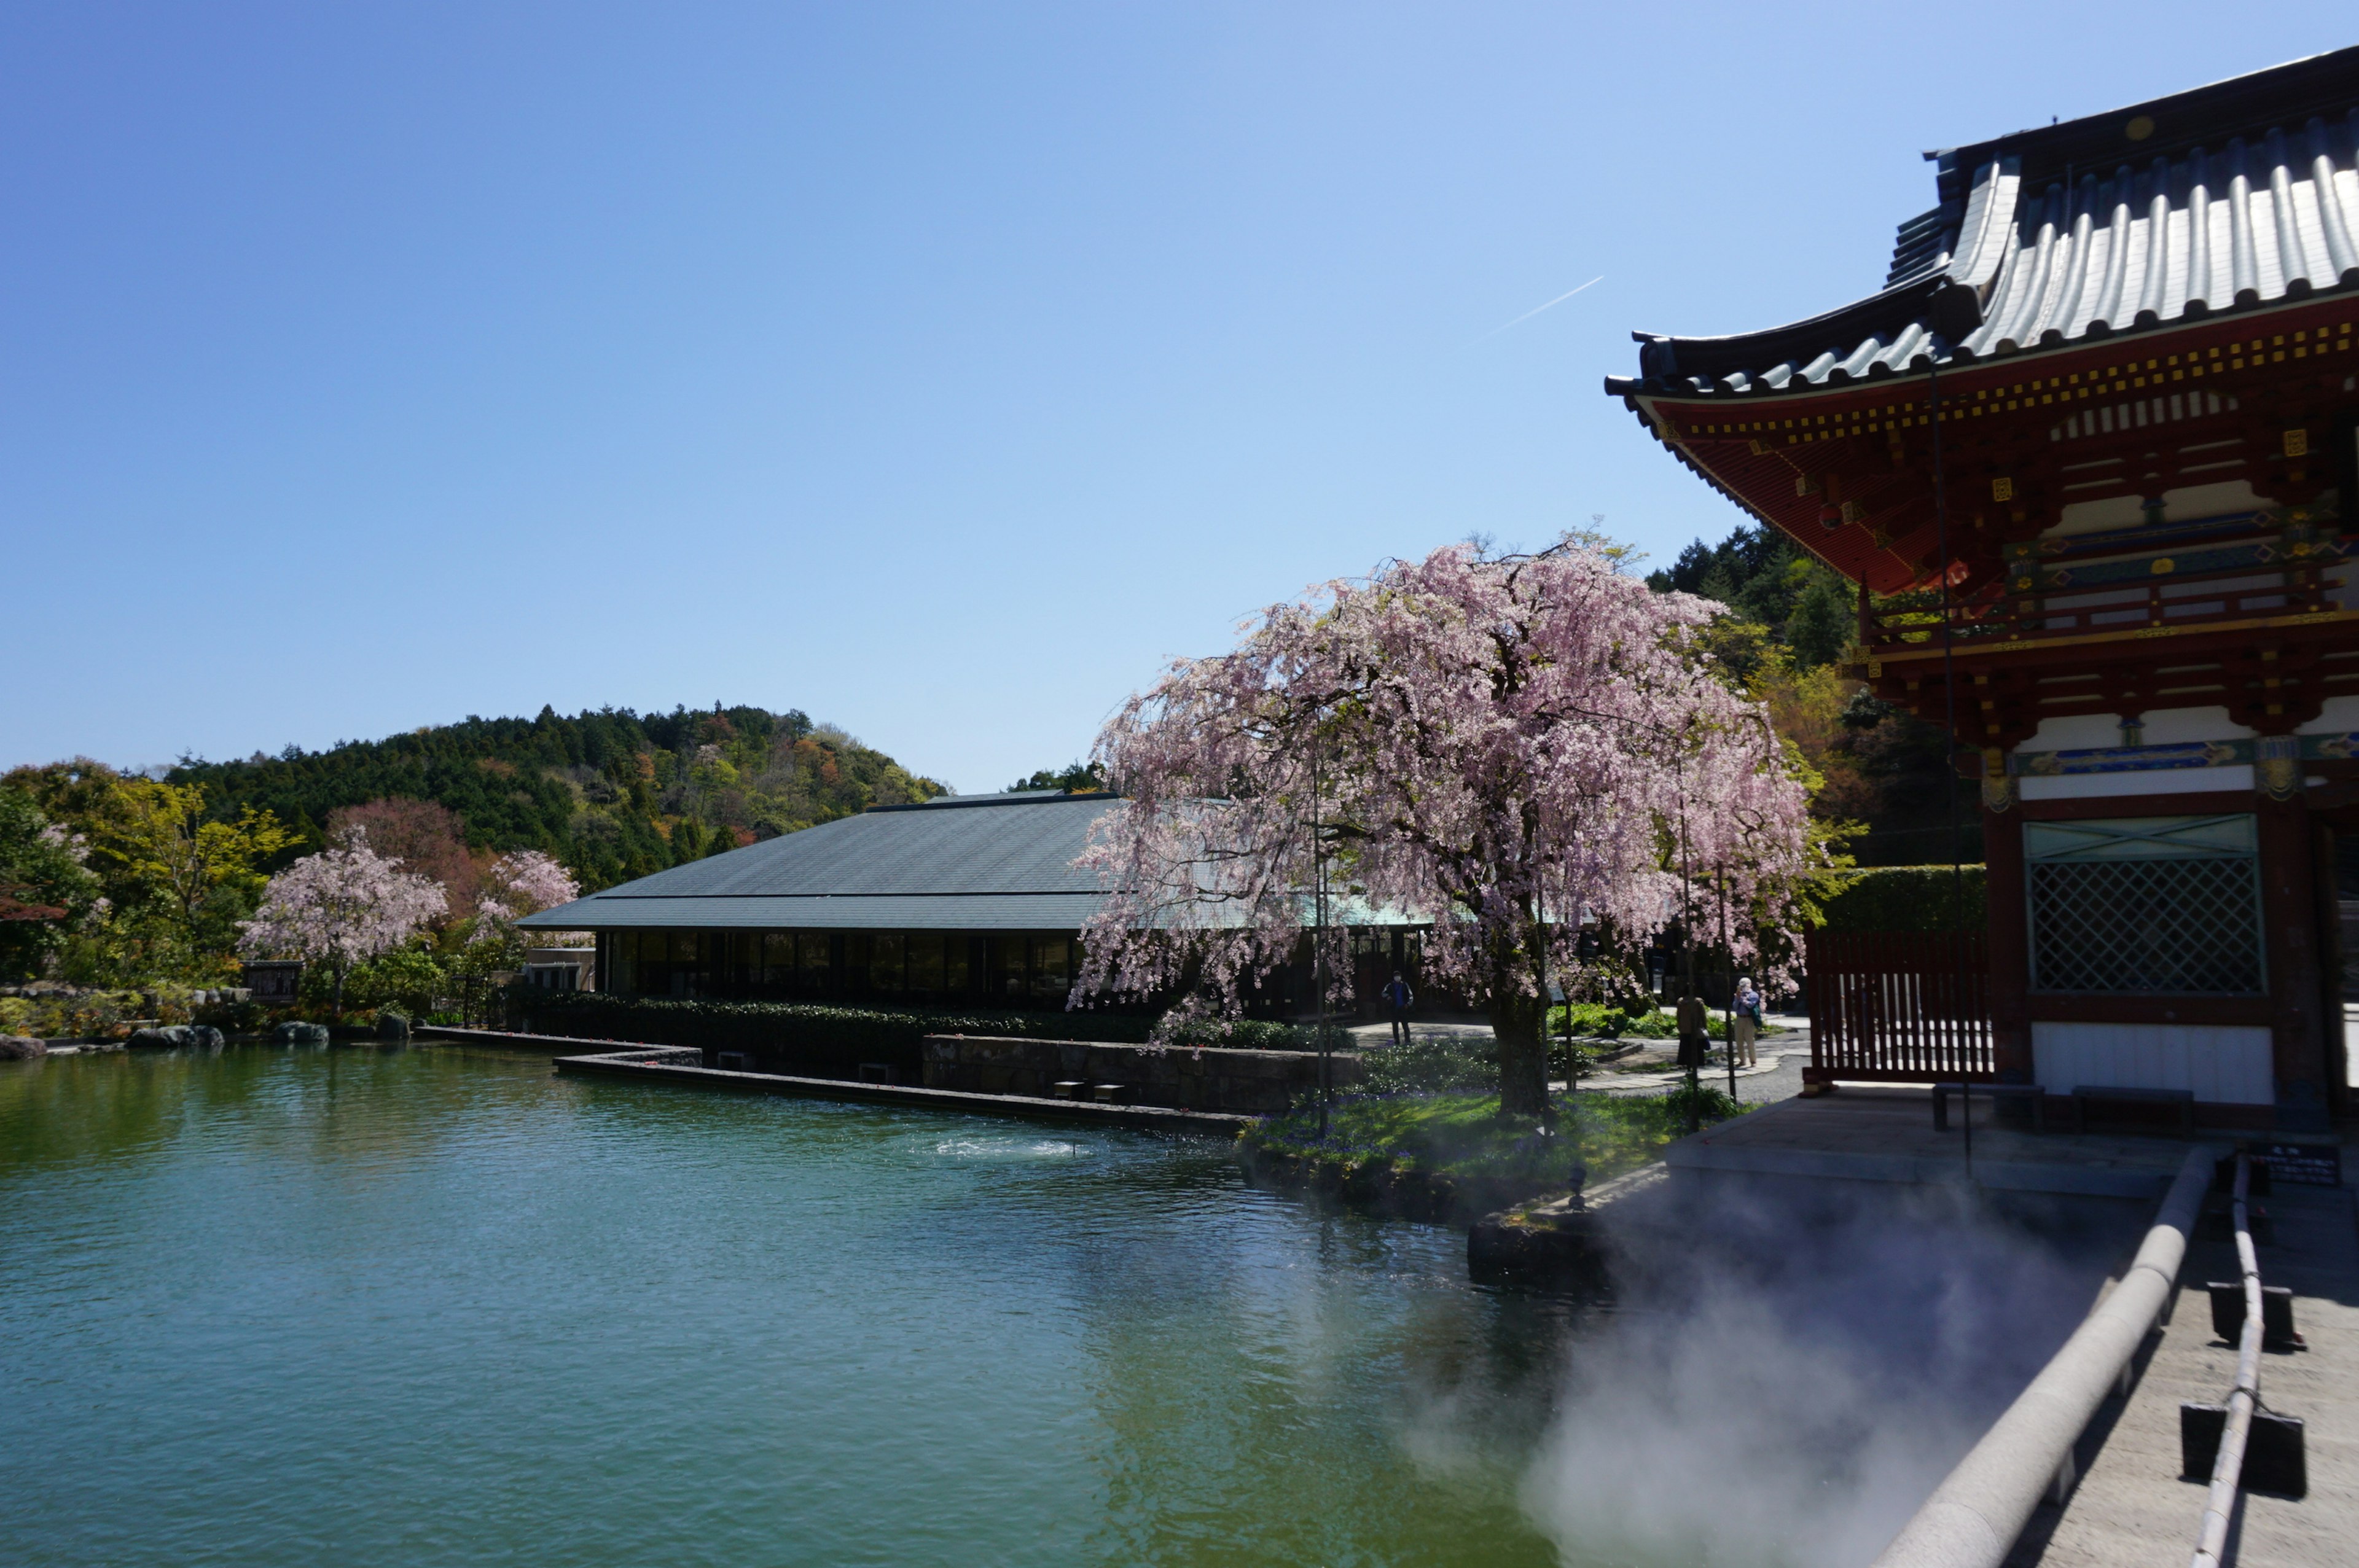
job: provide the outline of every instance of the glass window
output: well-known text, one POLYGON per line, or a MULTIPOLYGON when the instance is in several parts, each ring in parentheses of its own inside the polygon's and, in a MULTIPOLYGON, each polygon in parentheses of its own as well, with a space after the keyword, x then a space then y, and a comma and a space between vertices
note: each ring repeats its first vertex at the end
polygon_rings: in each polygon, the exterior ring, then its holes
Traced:
POLYGON ((832 942, 829 934, 805 932, 797 936, 797 987, 801 995, 820 999, 829 994, 832 942))
POLYGON ((878 933, 870 936, 869 982, 872 990, 881 995, 899 995, 905 989, 905 949, 902 935, 896 933, 878 933))
POLYGON ((759 979, 767 987, 784 989, 793 985, 795 964, 795 935, 788 932, 766 932, 761 935, 761 968, 759 979))
POLYGON ((2024 825, 2032 989, 2038 991, 2258 995, 2266 990, 2256 817, 2249 814, 2028 823, 2024 825))
POLYGON ((1062 1003, 1069 990, 1071 982, 1071 942, 1063 938, 1038 938, 1033 944, 1032 994, 1036 1000, 1062 1003))
POLYGON ((910 993, 937 998, 943 990, 943 937, 938 933, 909 934, 905 939, 908 968, 908 989, 910 993))
POLYGON ((994 936, 989 942, 989 999, 1001 1005, 1020 1006, 1027 999, 1027 939, 1020 936, 994 936))
POLYGON ((969 989, 969 958, 970 938, 960 934, 944 938, 943 990, 945 995, 954 998, 965 997, 969 989))

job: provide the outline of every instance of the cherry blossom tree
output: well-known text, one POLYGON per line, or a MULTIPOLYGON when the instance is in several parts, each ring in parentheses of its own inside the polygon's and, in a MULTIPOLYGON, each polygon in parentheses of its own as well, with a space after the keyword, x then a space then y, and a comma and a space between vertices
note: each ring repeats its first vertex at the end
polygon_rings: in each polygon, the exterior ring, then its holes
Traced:
POLYGON ((509 943, 515 935, 515 922, 524 916, 574 901, 581 895, 578 882, 555 859, 539 850, 518 850, 502 856, 484 876, 484 890, 476 906, 479 918, 471 941, 509 943))
MULTIPOLYGON (((1761 709, 1734 692, 1697 634, 1714 611, 1707 600, 1652 591, 1603 550, 1573 540, 1539 555, 1491 559, 1467 546, 1384 567, 1365 581, 1333 581, 1262 614, 1233 653, 1180 663, 1109 721, 1093 752, 1126 805, 1101 817, 1081 863, 1096 868, 1110 895, 1087 931, 1081 991, 1137 998, 1184 991, 1181 1006, 1235 1011, 1248 984, 1295 956, 1329 889, 1339 898, 1431 922, 1422 947, 1427 972, 1482 1000, 1500 1046, 1502 1115, 1546 1116, 1545 978, 1577 974, 1581 923, 1603 920, 1626 942, 1662 929, 1687 903, 1725 901, 1753 916, 1730 931, 1739 958, 1755 955, 1754 927, 1787 925, 1815 860, 1801 781, 1761 709)), ((1328 925, 1329 976, 1348 975, 1340 930, 1328 925)))
POLYGON ((333 976, 335 1010, 340 1015, 345 978, 353 965, 399 946, 447 910, 444 892, 432 879, 404 871, 400 860, 379 856, 370 849, 364 827, 347 827, 336 845, 299 860, 267 881, 255 916, 241 924, 240 952, 250 957, 294 957, 327 966, 333 976))

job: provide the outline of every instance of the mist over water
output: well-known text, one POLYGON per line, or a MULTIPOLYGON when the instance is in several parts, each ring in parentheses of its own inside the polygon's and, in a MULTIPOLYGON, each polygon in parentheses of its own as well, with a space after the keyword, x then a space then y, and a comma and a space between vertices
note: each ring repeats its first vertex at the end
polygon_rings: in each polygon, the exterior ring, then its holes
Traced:
POLYGON ((1708 1186, 1666 1201, 1654 1225, 1635 1238, 1636 1278, 1569 1363, 1563 1404, 1524 1486, 1525 1505, 1573 1563, 1843 1567, 1869 1563, 2078 1324, 2144 1224, 2139 1206, 2100 1202, 2016 1205, 2003 1215, 1951 1190, 1707 1176, 1708 1186))

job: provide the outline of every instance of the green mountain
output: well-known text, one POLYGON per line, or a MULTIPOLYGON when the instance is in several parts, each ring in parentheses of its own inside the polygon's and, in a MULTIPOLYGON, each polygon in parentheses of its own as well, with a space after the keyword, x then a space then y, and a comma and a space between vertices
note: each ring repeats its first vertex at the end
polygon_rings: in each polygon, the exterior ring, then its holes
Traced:
POLYGON ((330 812, 387 798, 433 801, 460 815, 472 849, 543 849, 565 862, 590 892, 701 856, 860 812, 872 804, 902 804, 948 793, 944 784, 910 773, 889 757, 803 714, 717 705, 710 711, 678 708, 668 714, 606 708, 564 718, 546 706, 535 719, 469 719, 382 740, 220 762, 187 758, 167 776, 171 783, 204 784, 208 817, 233 821, 247 806, 270 809, 302 835, 301 854, 320 846, 330 812))

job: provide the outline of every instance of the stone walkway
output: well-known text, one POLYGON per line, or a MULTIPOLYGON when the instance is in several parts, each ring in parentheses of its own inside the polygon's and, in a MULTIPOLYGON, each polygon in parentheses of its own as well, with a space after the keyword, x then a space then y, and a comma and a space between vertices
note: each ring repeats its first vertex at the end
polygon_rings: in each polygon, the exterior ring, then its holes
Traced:
MULTIPOLYGON (((1736 1098, 1746 1104, 1769 1104, 1796 1098, 1801 1087, 1801 1068, 1809 1063, 1809 1019, 1801 1014, 1770 1014, 1769 1022, 1785 1032, 1763 1037, 1756 1051, 1757 1066, 1738 1069, 1736 1098)), ((1580 1083, 1579 1091, 1633 1097, 1666 1094, 1685 1082, 1685 1073, 1669 1064, 1676 1044, 1668 1040, 1647 1040, 1636 1056, 1604 1065, 1580 1083), (1640 1065, 1658 1068, 1645 1073, 1629 1070, 1640 1065)), ((1481 1022, 1412 1021, 1411 1040, 1489 1040, 1492 1030, 1481 1022)), ((1376 1053, 1390 1047, 1390 1024, 1377 1022, 1350 1027, 1356 1049, 1376 1053)), ((1729 1079, 1715 1045, 1712 1066, 1701 1075, 1705 1080, 1725 1090, 1729 1079)), ((1560 1090, 1566 1086, 1560 1080, 1551 1087, 1560 1090)))
MULTIPOLYGON (((2245 1493, 2232 1524, 2227 1561, 2252 1568, 2321 1568, 2359 1561, 2359 1232, 2353 1190, 2286 1186, 2257 1201, 2275 1222, 2275 1241, 2256 1249, 2263 1281, 2293 1289, 2295 1325, 2308 1347, 2264 1353, 2260 1379, 2263 1405, 2305 1421, 2309 1495, 2303 1499, 2245 1493)), ((2190 1249, 2173 1310, 2130 1395, 2102 1411, 2076 1456, 2085 1472, 2060 1509, 2050 1502, 2038 1510, 2009 1560, 2010 1568, 2111 1568, 2184 1562, 2192 1551, 2206 1500, 2206 1485, 2180 1478, 2179 1408, 2182 1401, 2223 1403, 2234 1381, 2237 1346, 2212 1333, 2205 1281, 2238 1277, 2233 1242, 2201 1233, 2190 1249)), ((2345 1173, 2356 1150, 2345 1143, 2345 1173)))

